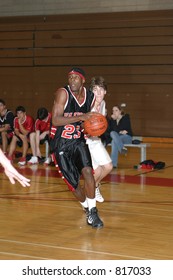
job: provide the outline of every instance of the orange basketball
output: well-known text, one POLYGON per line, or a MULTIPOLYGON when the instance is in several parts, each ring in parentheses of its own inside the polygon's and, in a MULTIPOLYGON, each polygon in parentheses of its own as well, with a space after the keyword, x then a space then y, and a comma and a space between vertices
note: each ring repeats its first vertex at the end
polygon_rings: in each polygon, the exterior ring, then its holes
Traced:
POLYGON ((99 136, 103 134, 106 130, 108 126, 107 120, 102 114, 98 113, 94 113, 90 118, 84 121, 84 129, 85 133, 90 135, 93 136, 99 136))

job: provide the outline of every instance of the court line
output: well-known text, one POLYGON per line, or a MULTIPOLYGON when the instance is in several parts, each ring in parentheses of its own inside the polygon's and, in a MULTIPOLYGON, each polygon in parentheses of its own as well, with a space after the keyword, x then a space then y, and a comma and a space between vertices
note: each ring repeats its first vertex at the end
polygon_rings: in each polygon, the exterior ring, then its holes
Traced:
MULTIPOLYGON (((117 215, 120 214, 134 215, 150 217, 155 217, 159 219, 161 218, 165 218, 169 220, 172 220, 173 218, 173 216, 168 216, 165 212, 165 215, 158 215, 158 211, 163 211, 172 213, 173 211, 173 210, 161 209, 157 210, 159 209, 151 207, 148 208, 147 206, 147 210, 157 211, 157 213, 155 214, 141 213, 139 212, 137 213, 133 211, 133 212, 128 211, 124 211, 117 209, 116 210, 117 215)), ((39 203, 39 206, 59 207, 59 205, 46 203, 39 203)), ((102 213, 108 212, 106 213, 115 213, 115 210, 105 209, 100 211, 102 211, 102 213)), ((77 209, 77 207, 73 206, 67 206, 61 205, 61 208, 77 209)), ((140 210, 146 210, 146 208, 142 207, 137 207, 133 206, 133 208, 140 210)), ((126 204, 126 207, 131 208, 131 206, 127 206, 126 204)), ((83 213, 81 211, 81 218, 83 213)))
MULTIPOLYGON (((0 195, 0 199, 9 199, 20 200, 24 202, 26 201, 30 201, 34 204, 35 204, 34 201, 39 201, 39 205, 43 205, 41 206, 47 205, 50 207, 59 207, 59 205, 48 203, 51 202, 62 202, 66 201, 71 202, 76 202, 76 199, 74 198, 49 198, 45 197, 41 198, 42 197, 37 198, 33 197, 23 197, 23 194, 20 198, 20 195, 14 195, 9 197, 9 195, 0 195)), ((134 207, 137 209, 146 210, 146 207, 140 207, 145 204, 147 205, 147 210, 158 211, 170 212, 170 214, 173 210, 169 209, 152 207, 148 207, 148 205, 163 205, 172 206, 173 204, 172 202, 163 202, 141 201, 137 201, 117 200, 106 200, 105 198, 105 203, 113 203, 118 204, 129 203, 129 205, 126 205, 126 207, 131 208, 132 203, 133 205, 133 209, 134 207), (138 205, 139 206, 134 206, 134 204, 138 205)), ((143 213, 138 212, 138 215, 147 216, 158 216, 158 214, 154 215, 143 213)), ((66 206, 62 205, 60 206, 65 208, 69 208, 73 207, 75 209, 78 207, 72 206, 66 206)), ((103 212, 113 212, 116 210, 104 209, 103 212)), ((126 213, 126 211, 121 211, 117 209, 116 208, 117 213, 126 213)), ((137 214, 134 212, 128 212, 128 214, 137 214)), ((164 217, 168 218, 167 216, 162 216, 164 215, 158 217, 164 217)), ((168 217, 171 218, 170 216, 168 217)))
POLYGON ((28 255, 20 254, 9 252, 10 253, 0 251, 0 254, 3 255, 13 256, 20 257, 25 257, 34 259, 38 259, 41 260, 39 259, 46 260, 55 260, 53 259, 46 258, 40 257, 39 257, 28 255))
POLYGON ((25 242, 13 240, 4 239, 0 239, 0 242, 12 243, 22 245, 26 245, 30 246, 41 247, 51 249, 51 248, 53 249, 64 250, 78 252, 87 254, 87 253, 103 255, 111 256, 122 257, 129 259, 147 260, 149 258, 144 258, 136 256, 126 255, 119 254, 113 253, 109 253, 100 251, 96 251, 83 249, 78 249, 69 247, 57 246, 48 244, 36 243, 25 242))

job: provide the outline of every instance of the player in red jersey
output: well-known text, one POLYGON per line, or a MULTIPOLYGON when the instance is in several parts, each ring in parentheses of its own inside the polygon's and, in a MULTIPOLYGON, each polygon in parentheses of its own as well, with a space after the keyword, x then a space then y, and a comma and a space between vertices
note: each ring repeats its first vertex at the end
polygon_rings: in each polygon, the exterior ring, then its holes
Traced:
MULTIPOLYGON (((50 125, 51 121, 51 115, 46 108, 42 107, 43 108, 39 108, 37 112, 37 118, 35 122, 35 131, 30 134, 30 143, 32 152, 32 156, 30 160, 29 159, 28 164, 35 164, 39 163, 39 159, 37 158, 42 158, 41 152, 40 149, 40 144, 46 143, 44 142, 47 141, 49 142, 50 125)), ((45 161, 44 163, 46 164, 50 164, 51 160, 51 159, 49 156, 45 161)))
POLYGON ((18 106, 16 109, 16 115, 17 115, 14 120, 14 132, 10 145, 9 149, 8 158, 10 160, 12 160, 12 157, 17 145, 18 145, 23 148, 22 152, 22 156, 18 163, 20 165, 25 165, 26 163, 26 157, 29 146, 29 136, 34 130, 34 119, 30 116, 26 114, 26 111, 24 107, 22 106, 18 106))

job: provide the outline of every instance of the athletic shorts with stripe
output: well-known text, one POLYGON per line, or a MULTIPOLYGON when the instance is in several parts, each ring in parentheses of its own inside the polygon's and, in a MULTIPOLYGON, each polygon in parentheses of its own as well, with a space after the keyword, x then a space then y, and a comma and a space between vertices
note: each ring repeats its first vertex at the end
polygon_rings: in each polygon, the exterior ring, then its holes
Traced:
POLYGON ((92 168, 92 163, 90 153, 88 147, 88 145, 86 145, 85 141, 75 141, 75 142, 68 145, 63 145, 65 146, 60 149, 61 148, 56 148, 56 149, 52 155, 55 165, 58 169, 60 175, 64 180, 67 184, 69 189, 74 192, 77 187, 78 187, 83 167, 88 167, 88 166, 92 168))

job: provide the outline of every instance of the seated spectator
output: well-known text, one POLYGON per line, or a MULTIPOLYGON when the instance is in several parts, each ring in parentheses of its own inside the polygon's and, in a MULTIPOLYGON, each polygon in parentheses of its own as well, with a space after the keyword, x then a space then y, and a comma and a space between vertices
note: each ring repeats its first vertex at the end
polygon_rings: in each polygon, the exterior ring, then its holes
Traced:
POLYGON ((111 141, 111 157, 114 168, 118 167, 117 166, 118 160, 118 153, 126 154, 128 149, 124 147, 124 144, 131 144, 132 142, 132 130, 131 125, 130 118, 129 114, 125 114, 122 107, 118 105, 117 105, 113 107, 113 113, 109 122, 109 126, 111 141))
MULTIPOLYGON (((37 118, 35 122, 35 132, 32 132, 30 135, 30 143, 32 152, 32 156, 30 160, 29 159, 28 164, 35 164, 39 163, 39 159, 37 158, 42 158, 41 152, 40 149, 40 144, 42 144, 46 142, 44 141, 49 141, 50 126, 51 118, 51 113, 49 113, 47 109, 43 107, 44 108, 39 108, 37 112, 37 118)), ((51 159, 49 156, 45 161, 44 163, 46 164, 50 164, 51 160, 51 159)))
POLYGON ((30 132, 31 134, 34 130, 34 119, 30 116, 26 114, 26 111, 24 107, 22 106, 18 106, 16 109, 16 115, 17 115, 14 119, 14 133, 10 144, 8 156, 8 159, 12 161, 13 154, 16 148, 16 145, 23 147, 22 154, 22 156, 18 163, 20 165, 25 165, 26 163, 26 157, 29 146, 29 140, 30 132))
POLYGON ((13 112, 6 108, 6 105, 4 100, 0 99, 0 143, 2 146, 2 150, 6 155, 8 145, 11 141, 13 134, 13 124, 14 116, 13 112))

